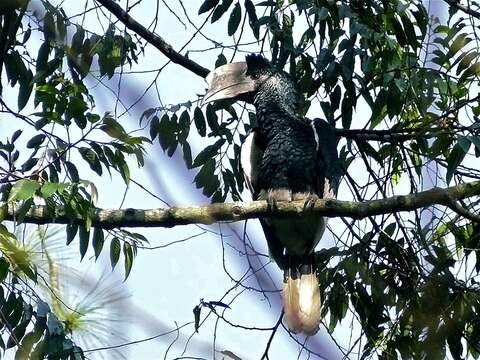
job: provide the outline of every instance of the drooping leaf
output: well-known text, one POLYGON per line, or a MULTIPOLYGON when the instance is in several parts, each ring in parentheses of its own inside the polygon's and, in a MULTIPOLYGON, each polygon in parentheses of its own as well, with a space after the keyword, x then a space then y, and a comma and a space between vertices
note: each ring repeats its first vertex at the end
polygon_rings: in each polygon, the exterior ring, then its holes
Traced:
POLYGON ((200 7, 198 13, 199 15, 203 13, 207 12, 214 8, 219 2, 219 0, 205 0, 201 6, 200 7))
POLYGON ((200 136, 204 137, 206 134, 206 122, 203 113, 199 107, 196 107, 194 111, 194 122, 200 136))
POLYGON ((233 0, 223 0, 221 4, 218 6, 217 6, 213 12, 211 19, 211 23, 213 23, 220 19, 225 13, 233 2, 233 0))
POLYGON ((78 225, 74 224, 68 224, 66 227, 66 245, 69 245, 74 239, 77 233, 78 229, 78 225))
POLYGON ((102 229, 95 226, 92 239, 92 245, 94 249, 95 259, 99 259, 98 258, 103 248, 104 242, 104 234, 102 229))
POLYGON ((124 242, 123 248, 124 260, 125 280, 127 279, 130 274, 133 263, 134 257, 132 247, 129 242, 124 242))
POLYGON ((36 191, 40 188, 40 184, 36 181, 28 179, 23 179, 16 181, 11 190, 9 196, 8 201, 24 200, 32 198, 36 191))
POLYGON ((237 30, 240 23, 242 14, 241 13, 241 8, 239 3, 237 2, 234 7, 230 15, 228 23, 228 28, 227 32, 229 36, 232 36, 237 30))
POLYGON ((40 134, 36 135, 28 141, 26 147, 32 149, 37 148, 43 143, 46 138, 47 137, 43 134, 40 134))
POLYGON ((111 265, 113 270, 118 262, 120 256, 121 250, 120 240, 116 237, 114 237, 111 242, 110 247, 110 259, 111 265))
POLYGON ((83 226, 79 226, 79 247, 81 259, 82 261, 88 249, 89 242, 90 236, 90 231, 85 228, 87 227, 83 226))

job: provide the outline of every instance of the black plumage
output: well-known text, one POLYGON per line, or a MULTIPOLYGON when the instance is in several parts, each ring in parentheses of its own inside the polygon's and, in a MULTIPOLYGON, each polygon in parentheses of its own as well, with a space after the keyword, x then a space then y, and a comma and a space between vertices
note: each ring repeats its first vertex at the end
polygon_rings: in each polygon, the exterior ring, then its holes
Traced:
MULTIPOLYGON (((274 67, 263 57, 256 55, 248 55, 245 63, 228 64, 214 71, 207 80, 210 86, 206 98, 212 100, 228 97, 237 97, 253 103, 256 109, 256 125, 242 147, 242 165, 246 179, 254 200, 265 199, 273 206, 279 201, 304 199, 307 206, 318 198, 335 197, 341 174, 336 148, 336 140, 332 129, 328 123, 320 119, 311 120, 297 115, 299 100, 299 95, 294 82, 288 74, 274 67)), ((312 253, 324 231, 327 220, 316 214, 310 214, 299 217, 260 219, 272 258, 285 272, 284 305, 288 326, 294 332, 302 331, 308 334, 316 333, 320 319, 320 297, 312 253)))

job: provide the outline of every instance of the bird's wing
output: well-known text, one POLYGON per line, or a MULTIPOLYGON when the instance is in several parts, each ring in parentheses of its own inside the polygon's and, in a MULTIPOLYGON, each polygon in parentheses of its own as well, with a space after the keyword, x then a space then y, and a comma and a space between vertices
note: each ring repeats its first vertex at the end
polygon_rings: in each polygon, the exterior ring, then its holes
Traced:
POLYGON ((261 160, 263 156, 263 151, 257 144, 256 138, 257 136, 255 132, 251 132, 247 137, 243 143, 241 149, 241 155, 240 162, 243 170, 245 181, 252 195, 252 199, 255 200, 258 198, 258 194, 260 190, 257 185, 258 173, 258 168, 260 164, 261 160))
POLYGON ((341 177, 343 172, 340 162, 338 158, 336 137, 333 129, 329 123, 322 119, 317 118, 312 121, 313 128, 315 133, 315 139, 317 144, 318 164, 320 170, 325 175, 319 177, 318 191, 322 198, 336 198, 341 177))
MULTIPOLYGON (((251 193, 253 201, 258 199, 260 190, 257 182, 258 180, 258 169, 264 153, 263 149, 258 144, 256 132, 252 131, 247 137, 243 143, 241 149, 241 156, 240 161, 246 183, 251 193)), ((280 268, 284 269, 286 265, 284 254, 283 256, 284 247, 279 239, 275 230, 265 219, 259 219, 265 234, 270 254, 270 255, 280 268)))

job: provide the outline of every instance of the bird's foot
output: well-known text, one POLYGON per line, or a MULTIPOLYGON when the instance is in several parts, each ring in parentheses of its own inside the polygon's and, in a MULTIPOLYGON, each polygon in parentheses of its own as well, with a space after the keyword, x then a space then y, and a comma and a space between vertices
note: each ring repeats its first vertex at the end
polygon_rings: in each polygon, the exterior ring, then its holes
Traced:
POLYGON ((269 190, 265 193, 261 194, 259 198, 264 199, 267 201, 270 210, 274 210, 278 208, 277 203, 281 201, 291 201, 292 199, 292 194, 290 190, 286 189, 272 189, 270 190, 269 190))
POLYGON ((292 195, 292 199, 295 200, 304 200, 304 210, 310 210, 314 207, 316 202, 320 199, 320 197, 314 193, 296 193, 292 195))

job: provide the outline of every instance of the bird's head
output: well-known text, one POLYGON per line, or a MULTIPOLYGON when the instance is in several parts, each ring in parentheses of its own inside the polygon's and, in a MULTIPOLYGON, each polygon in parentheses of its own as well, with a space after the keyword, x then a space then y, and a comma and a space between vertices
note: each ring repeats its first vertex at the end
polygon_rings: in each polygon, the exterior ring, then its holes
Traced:
POLYGON ((246 62, 232 63, 221 66, 209 73, 206 79, 208 86, 208 90, 203 99, 203 103, 224 99, 233 99, 245 101, 257 105, 262 104, 280 107, 288 112, 295 113, 298 105, 298 93, 294 82, 288 74, 282 70, 275 68, 270 62, 260 55, 251 54, 246 56, 246 62))

